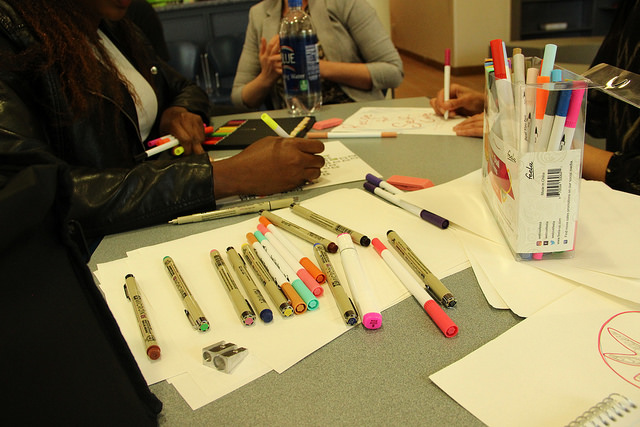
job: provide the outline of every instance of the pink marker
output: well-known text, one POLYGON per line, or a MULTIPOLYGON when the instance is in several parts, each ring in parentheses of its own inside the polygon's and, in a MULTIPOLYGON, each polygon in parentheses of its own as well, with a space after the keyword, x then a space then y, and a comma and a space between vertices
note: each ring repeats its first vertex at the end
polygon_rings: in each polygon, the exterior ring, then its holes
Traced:
POLYGON ((314 296, 318 296, 322 295, 324 290, 320 284, 316 280, 300 263, 291 253, 290 249, 282 242, 269 230, 260 222, 257 227, 258 229, 275 248, 285 260, 289 266, 290 266, 294 269, 296 274, 313 294, 314 296))
MULTIPOLYGON (((282 232, 264 216, 260 216, 259 221, 270 231, 274 234, 279 241, 289 249, 294 258, 298 259, 300 264, 312 275, 317 282, 321 284, 325 282, 326 278, 325 276, 316 265, 297 248, 287 237, 284 232, 282 232)), ((322 292, 315 295, 318 296, 322 294, 322 292)))
POLYGON ((560 144, 560 150, 569 150, 571 147, 578 119, 581 109, 582 102, 586 88, 585 82, 579 81, 575 81, 574 84, 575 89, 573 89, 567 114, 564 130, 560 144))
POLYGON ((458 327, 441 308, 429 295, 425 289, 387 248, 378 238, 373 238, 372 243, 373 247, 403 284, 422 306, 427 313, 446 337, 454 337, 458 332, 458 327))

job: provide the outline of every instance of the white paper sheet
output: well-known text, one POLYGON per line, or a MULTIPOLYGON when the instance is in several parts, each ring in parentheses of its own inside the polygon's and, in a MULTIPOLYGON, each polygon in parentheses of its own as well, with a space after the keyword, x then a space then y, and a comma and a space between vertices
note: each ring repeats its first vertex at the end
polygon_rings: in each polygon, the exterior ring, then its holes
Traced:
POLYGON ((446 120, 441 116, 437 115, 432 108, 376 107, 363 107, 347 119, 340 125, 332 129, 332 133, 360 131, 393 131, 408 134, 435 135, 455 135, 454 126, 467 118, 459 117, 446 120))
MULTIPOLYGON (((330 291, 326 289, 320 300, 320 309, 287 319, 280 316, 273 305, 274 319, 269 325, 258 321, 251 327, 243 326, 230 303, 219 278, 209 259, 210 249, 218 249, 226 260, 225 248, 232 245, 240 252, 241 245, 246 242, 246 233, 255 231, 259 215, 240 223, 129 252, 127 258, 99 265, 96 274, 109 305, 148 383, 169 379, 193 409, 238 388, 272 369, 281 372, 349 329, 341 319, 330 291), (132 311, 122 289, 124 277, 128 272, 135 275, 144 296, 150 318, 162 352, 161 359, 151 363, 146 356, 132 311), (162 263, 163 256, 172 257, 191 291, 211 324, 211 330, 204 333, 195 331, 188 322, 179 299, 162 263), (202 365, 201 349, 219 341, 231 342, 248 349, 249 355, 230 375, 202 365), (168 368, 163 365, 164 360, 178 360, 168 368)), ((443 272, 465 267, 466 255, 451 230, 442 230, 362 190, 356 189, 341 189, 304 201, 302 205, 361 233, 386 241, 386 231, 394 228, 439 278, 443 272)), ((361 261, 373 279, 374 290, 384 310, 410 295, 372 248, 356 246, 361 261)), ((294 214, 287 208, 275 213, 334 241, 334 234, 294 214)), ((311 244, 291 235, 290 240, 310 259, 315 260, 311 244)), ((348 287, 338 254, 329 254, 347 292, 348 287)), ((440 333, 434 325, 433 333, 440 333)))
MULTIPOLYGON (((579 287, 466 357, 430 376, 431 380, 480 420, 490 426, 564 426, 611 393, 621 393, 640 405, 640 306, 584 287, 579 287), (614 360, 616 354, 630 355, 626 363, 614 360), (614 339, 615 330, 623 334, 614 339)), ((640 421, 640 411, 636 410, 633 420, 640 421)))
MULTIPOLYGON (((640 197, 612 190, 602 183, 582 180, 576 249, 574 258, 557 260, 522 261, 528 265, 629 300, 640 302, 640 265, 637 261, 638 245, 640 238, 640 227, 632 214, 640 211, 640 197)), ((448 218, 453 223, 506 248, 506 243, 493 217, 482 196, 480 188, 481 172, 477 170, 459 179, 427 189, 402 194, 403 199, 448 218)), ((500 279, 491 275, 489 270, 500 265, 488 259, 480 263, 492 282, 500 279)))

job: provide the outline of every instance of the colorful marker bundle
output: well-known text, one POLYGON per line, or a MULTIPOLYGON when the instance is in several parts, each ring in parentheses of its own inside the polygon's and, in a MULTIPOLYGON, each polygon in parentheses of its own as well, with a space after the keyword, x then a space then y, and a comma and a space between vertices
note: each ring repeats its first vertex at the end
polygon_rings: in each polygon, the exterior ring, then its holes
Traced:
POLYGON ((485 62, 486 88, 483 176, 483 193, 516 259, 541 259, 543 254, 556 253, 558 257, 571 257, 575 239, 584 133, 584 124, 587 82, 579 76, 568 71, 555 68, 556 46, 551 44, 546 45, 543 58, 525 58, 520 49, 515 49, 511 61, 507 56, 504 41, 497 39, 490 42, 492 57, 490 62, 485 62))

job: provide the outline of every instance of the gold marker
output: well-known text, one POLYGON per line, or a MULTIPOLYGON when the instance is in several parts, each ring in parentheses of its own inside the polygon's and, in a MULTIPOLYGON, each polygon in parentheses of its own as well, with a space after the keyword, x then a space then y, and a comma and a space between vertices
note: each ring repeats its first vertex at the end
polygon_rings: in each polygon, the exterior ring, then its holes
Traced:
POLYGON ((179 217, 170 221, 171 224, 184 224, 205 221, 251 213, 257 213, 264 210, 272 210, 286 207, 295 202, 295 198, 285 198, 276 200, 260 202, 242 206, 233 207, 202 213, 179 217))
POLYGON ((339 247, 334 243, 323 237, 300 226, 282 218, 274 213, 266 211, 262 211, 261 214, 271 222, 277 226, 293 234, 310 243, 322 243, 329 253, 336 253, 339 247))
POLYGON ((451 293, 442 283, 422 262, 408 246, 398 235, 394 230, 387 231, 387 238, 390 243, 424 283, 426 290, 433 296, 435 300, 439 302, 444 306, 449 308, 455 306, 457 301, 451 293))
POLYGON ((346 293, 338 278, 337 274, 331 263, 328 255, 323 245, 318 243, 313 246, 316 259, 321 268, 324 273, 339 310, 343 316, 343 320, 350 326, 357 324, 358 320, 358 313, 353 303, 346 293))
POLYGON ((333 231, 337 235, 344 233, 351 235, 352 241, 364 247, 369 246, 370 240, 368 237, 358 232, 339 224, 332 220, 322 216, 308 209, 303 207, 296 203, 292 203, 290 206, 291 210, 297 215, 306 219, 328 230, 333 231))
POLYGON ((241 247, 242 252, 258 278, 263 285, 273 302, 278 308, 284 317, 289 317, 293 315, 293 310, 292 306, 269 273, 267 268, 251 246, 245 243, 241 247))
POLYGON ((246 265, 244 261, 233 247, 227 247, 227 255, 237 276, 239 277, 242 284, 248 297, 259 316, 261 320, 267 323, 271 322, 273 319, 273 314, 265 299, 253 280, 246 268, 246 265))
POLYGON ((230 273, 218 251, 214 249, 210 251, 211 262, 216 269, 223 283, 224 288, 228 295, 235 310, 240 318, 242 323, 246 326, 250 326, 254 324, 255 319, 255 315, 251 307, 238 288, 230 274, 230 273))
POLYGON ((210 325, 204 314, 191 293, 171 257, 165 256, 163 261, 168 273, 172 280, 185 308, 185 313, 190 323, 197 329, 202 332, 208 331, 210 325))
POLYGON ((156 361, 161 355, 161 350, 157 343, 149 320, 145 310, 135 277, 131 274, 128 274, 124 277, 126 282, 124 286, 125 295, 131 302, 143 340, 146 349, 146 353, 149 358, 156 361))

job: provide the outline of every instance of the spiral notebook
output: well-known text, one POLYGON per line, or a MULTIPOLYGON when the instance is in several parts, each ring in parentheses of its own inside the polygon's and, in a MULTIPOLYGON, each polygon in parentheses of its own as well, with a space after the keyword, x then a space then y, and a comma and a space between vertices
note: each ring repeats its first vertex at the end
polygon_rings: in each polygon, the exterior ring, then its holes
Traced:
POLYGON ((640 412, 637 405, 627 397, 617 393, 613 393, 587 410, 566 426, 569 427, 601 427, 609 426, 616 427, 628 427, 640 425, 640 412))

